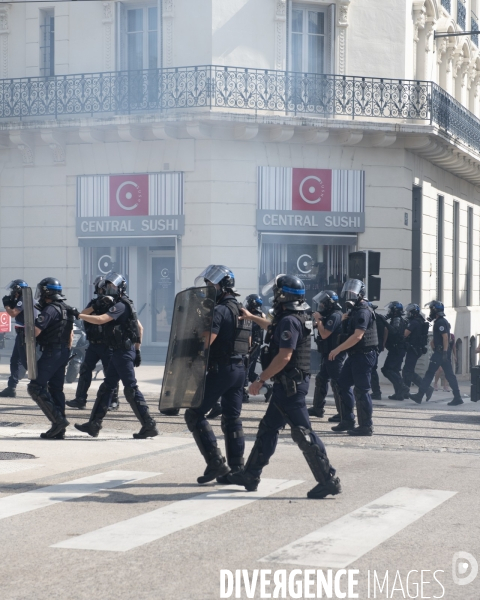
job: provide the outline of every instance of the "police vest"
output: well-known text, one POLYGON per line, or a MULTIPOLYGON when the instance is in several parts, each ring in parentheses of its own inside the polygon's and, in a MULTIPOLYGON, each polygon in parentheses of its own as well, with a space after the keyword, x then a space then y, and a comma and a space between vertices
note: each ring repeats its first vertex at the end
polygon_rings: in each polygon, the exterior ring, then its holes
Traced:
POLYGON ((407 338, 407 342, 417 351, 423 351, 428 345, 429 323, 425 320, 423 316, 417 315, 411 321, 416 321, 419 325, 415 331, 407 338))
POLYGON ((402 317, 398 316, 394 317, 390 320, 389 334, 387 338, 386 347, 389 349, 403 349, 405 345, 404 334, 407 323, 402 317))
MULTIPOLYGON (((252 321, 252 345, 255 344, 262 345, 264 337, 264 333, 262 328, 256 323, 252 321)), ((262 317, 262 313, 259 311, 252 311, 252 314, 262 317)))
MULTIPOLYGON (((339 335, 338 335, 341 330, 341 324, 336 330, 332 331, 330 335, 326 339, 322 339, 320 335, 316 336, 316 341, 318 352, 323 355, 329 354, 333 350, 339 345, 339 335)), ((324 326, 331 317, 332 315, 337 314, 342 315, 341 311, 337 310, 327 316, 322 317, 322 322, 324 326)))
POLYGON ((41 346, 47 346, 51 344, 63 344, 68 345, 70 342, 71 333, 73 329, 73 324, 75 319, 71 307, 66 304, 62 301, 55 300, 45 306, 52 306, 58 313, 61 318, 45 329, 38 335, 37 340, 41 346))
MULTIPOLYGON (((107 325, 95 325, 84 320, 84 327, 87 338, 89 342, 98 343, 107 343, 107 333, 108 329, 107 325)), ((97 304, 97 300, 92 300, 90 305, 93 309, 93 315, 99 315, 104 314, 108 312, 108 306, 105 306, 100 309, 97 304)))
POLYGON ((263 357, 262 366, 265 371, 264 363, 266 358, 269 364, 279 352, 280 348, 279 344, 274 339, 274 335, 275 331, 282 319, 288 316, 293 316, 300 321, 302 329, 302 336, 293 352, 292 357, 286 367, 276 375, 289 372, 294 369, 300 370, 305 375, 310 373, 311 365, 311 345, 310 341, 311 333, 311 329, 307 328, 306 323, 311 321, 311 316, 304 313, 282 312, 278 318, 269 326, 265 340, 268 345, 268 355, 263 357))
MULTIPOLYGON (((350 353, 370 351, 378 347, 378 337, 375 312, 370 306, 356 305, 351 309, 351 315, 353 316, 355 312, 361 309, 367 308, 373 316, 370 323, 361 340, 347 351, 350 353)), ((349 323, 350 335, 354 333, 354 320, 349 318, 349 323)))
POLYGON ((238 302, 233 298, 228 298, 219 302, 219 304, 227 307, 232 314, 234 319, 234 327, 233 334, 230 340, 223 340, 220 344, 218 338, 212 343, 209 353, 209 360, 223 359, 237 355, 244 356, 248 354, 250 337, 252 336, 252 323, 246 319, 239 320, 240 312, 240 307, 238 302))
POLYGON ((132 300, 127 296, 122 296, 118 301, 125 305, 127 313, 127 319, 122 323, 118 323, 113 320, 107 323, 105 327, 105 337, 107 345, 114 349, 125 349, 129 350, 134 344, 140 342, 140 337, 137 314, 132 300))

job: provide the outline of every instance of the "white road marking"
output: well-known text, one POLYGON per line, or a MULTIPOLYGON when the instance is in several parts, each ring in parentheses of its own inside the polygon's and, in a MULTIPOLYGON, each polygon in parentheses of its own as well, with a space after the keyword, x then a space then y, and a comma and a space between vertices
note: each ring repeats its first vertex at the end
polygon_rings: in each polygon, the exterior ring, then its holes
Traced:
POLYGON ((100 491, 117 487, 129 483, 160 475, 160 473, 132 471, 111 471, 102 473, 27 492, 11 495, 0 499, 0 519, 6 518, 49 506, 57 503, 79 498, 96 493, 100 491))
POLYGON ((458 492, 422 489, 398 488, 368 504, 340 518, 260 559, 261 562, 281 563, 338 569, 346 567, 443 503, 458 492))
POLYGON ((14 460, 12 461, 3 461, 0 464, 0 474, 7 474, 30 469, 35 468, 43 467, 45 465, 38 464, 34 461, 31 460, 19 462, 14 460))
POLYGON ((257 492, 247 492, 238 486, 224 486, 214 491, 199 495, 187 500, 178 501, 153 511, 56 544, 51 547, 119 552, 125 552, 226 513, 256 501, 300 484, 302 480, 286 480, 262 479, 257 492))

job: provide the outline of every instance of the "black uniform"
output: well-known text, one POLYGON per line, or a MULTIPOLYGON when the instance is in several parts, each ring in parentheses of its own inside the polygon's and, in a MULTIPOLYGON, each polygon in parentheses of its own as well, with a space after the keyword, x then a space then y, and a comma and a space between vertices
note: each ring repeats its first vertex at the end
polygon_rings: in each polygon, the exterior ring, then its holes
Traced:
POLYGON ((10 376, 7 384, 8 388, 15 390, 16 387, 20 378, 20 366, 27 370, 27 365, 25 343, 24 320, 22 295, 15 301, 14 306, 9 306, 13 309, 16 309, 20 311, 15 318, 15 333, 16 333, 13 351, 10 360, 10 376))
POLYGON ((400 316, 393 316, 387 324, 388 334, 386 344, 386 348, 388 352, 384 365, 381 370, 384 375, 394 386, 395 394, 399 399, 404 397, 405 393, 409 394, 402 379, 401 372, 402 366, 406 351, 404 336, 404 332, 406 327, 406 321, 400 316))
POLYGON ((30 382, 27 389, 29 394, 53 424, 52 431, 54 435, 60 433, 69 424, 65 417, 65 396, 63 390, 66 367, 69 359, 71 334, 73 328, 74 316, 69 306, 60 300, 55 300, 50 303, 47 303, 36 318, 35 325, 42 331, 37 337, 37 341, 43 353, 38 361, 38 374, 36 379, 30 382))
POLYGON ((425 375, 419 387, 419 396, 425 394, 432 381, 435 374, 439 367, 442 367, 446 378, 454 394, 454 402, 463 403, 461 397, 457 379, 453 371, 449 353, 448 351, 443 351, 443 334, 447 334, 450 341, 450 324, 444 316, 440 316, 435 319, 433 326, 433 335, 434 351, 430 359, 430 363, 425 375))
MULTIPOLYGON (((88 395, 88 391, 91 384, 93 371, 100 359, 102 363, 104 374, 106 374, 109 363, 113 353, 113 348, 109 347, 107 337, 108 326, 104 325, 95 325, 84 321, 84 325, 89 345, 86 351, 84 360, 81 366, 79 376, 75 398, 73 401, 67 402, 67 405, 79 408, 84 408, 86 404, 88 395)), ((99 299, 94 299, 89 302, 86 308, 93 308, 93 314, 98 315, 105 314, 108 310, 108 306, 99 299)), ((111 404, 118 406, 118 385, 112 395, 111 404)))
POLYGON ((423 315, 419 314, 409 319, 406 328, 410 333, 405 342, 407 348, 404 366, 402 374, 405 386, 410 387, 413 382, 419 389, 423 379, 414 371, 419 358, 426 352, 428 329, 428 324, 423 315))
MULTIPOLYGON (((371 372, 377 359, 378 338, 376 326, 376 315, 363 299, 350 310, 347 328, 347 335, 351 336, 357 328, 365 331, 363 338, 354 346, 347 350, 348 356, 341 370, 339 383, 342 401, 342 421, 339 425, 346 424, 352 427, 355 420, 354 407, 356 403, 359 426, 372 427, 372 403, 370 395, 371 379, 371 372)), ((339 428, 337 432, 343 430, 339 428)))
POLYGON ((221 427, 224 434, 228 466, 233 470, 239 470, 244 464, 243 456, 245 443, 242 422, 240 418, 243 398, 243 392, 246 374, 245 357, 248 352, 251 329, 251 322, 237 319, 240 315, 240 307, 234 295, 227 293, 214 308, 212 333, 217 335, 209 350, 208 370, 203 401, 198 408, 188 408, 185 413, 185 421, 207 463, 217 460, 221 462, 223 458, 217 444, 217 439, 208 421, 205 416, 220 398, 222 411, 221 427))
POLYGON ((137 317, 133 303, 126 295, 122 295, 108 311, 108 315, 113 319, 105 325, 106 333, 106 341, 112 352, 105 374, 104 382, 100 386, 88 425, 75 426, 80 430, 84 430, 91 435, 97 436, 102 426, 102 422, 107 413, 113 395, 120 381, 123 383, 125 396, 135 415, 143 427, 138 434, 134 434, 134 438, 153 437, 158 434, 155 427, 156 423, 150 414, 146 400, 138 387, 134 369, 134 362, 136 358, 135 343, 140 341, 137 317), (145 431, 149 435, 144 435, 145 431))
MULTIPOLYGON (((248 383, 254 382, 257 378, 255 370, 258 359, 259 358, 264 338, 264 330, 256 323, 252 321, 252 332, 251 336, 252 340, 252 346, 257 345, 256 349, 250 354, 249 360, 249 364, 246 382, 245 383, 247 387, 248 383)), ((261 310, 256 309, 251 311, 254 315, 262 317, 263 315, 261 310)))
POLYGON ((376 314, 376 320, 378 341, 377 358, 374 366, 371 373, 371 379, 372 399, 381 399, 381 391, 379 378, 378 373, 378 358, 381 353, 385 350, 384 342, 385 322, 386 321, 384 316, 380 314, 376 314))
POLYGON ((330 380, 338 414, 341 415, 341 400, 339 384, 338 383, 342 366, 345 359, 346 353, 342 352, 336 356, 335 360, 331 361, 328 358, 329 353, 338 346, 339 338, 342 331, 342 311, 336 310, 327 316, 322 316, 322 323, 324 328, 331 333, 326 339, 322 339, 319 333, 316 339, 317 347, 321 357, 320 369, 315 380, 315 389, 314 393, 313 406, 309 413, 319 417, 323 417, 328 389, 328 383, 330 380))

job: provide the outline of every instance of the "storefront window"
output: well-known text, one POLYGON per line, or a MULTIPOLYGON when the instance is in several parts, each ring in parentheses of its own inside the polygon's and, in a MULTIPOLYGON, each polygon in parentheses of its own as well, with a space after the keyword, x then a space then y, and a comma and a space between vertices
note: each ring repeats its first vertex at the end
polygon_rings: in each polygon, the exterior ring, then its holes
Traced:
POLYGON ((128 248, 122 247, 88 247, 83 249, 84 279, 83 293, 84 307, 92 298, 94 293, 93 282, 98 275, 105 275, 111 271, 117 272, 123 275, 129 282, 129 255, 128 248))
MULTIPOLYGON (((304 281, 306 289, 306 301, 312 306, 312 298, 320 291, 324 289, 330 289, 340 293, 344 282, 347 278, 348 266, 348 254, 356 249, 353 245, 326 245, 305 243, 301 243, 302 236, 291 236, 296 239, 290 243, 268 242, 262 242, 260 273, 260 288, 276 275, 283 273, 294 275, 300 278, 304 281)), ((268 298, 264 298, 266 304, 268 304, 268 298)))

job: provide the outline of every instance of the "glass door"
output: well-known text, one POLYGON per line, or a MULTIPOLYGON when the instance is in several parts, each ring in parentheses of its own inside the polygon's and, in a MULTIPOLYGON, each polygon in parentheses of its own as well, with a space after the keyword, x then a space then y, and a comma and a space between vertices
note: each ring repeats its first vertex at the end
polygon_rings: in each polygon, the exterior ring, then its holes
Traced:
POLYGON ((149 259, 149 268, 151 280, 150 284, 149 329, 150 343, 164 345, 168 345, 170 331, 175 299, 175 256, 174 251, 165 250, 151 253, 149 259))
POLYGON ((291 69, 295 72, 304 72, 321 74, 325 73, 326 15, 324 10, 316 8, 303 8, 293 4, 292 13, 291 38, 291 69))

